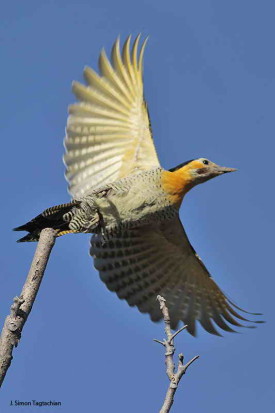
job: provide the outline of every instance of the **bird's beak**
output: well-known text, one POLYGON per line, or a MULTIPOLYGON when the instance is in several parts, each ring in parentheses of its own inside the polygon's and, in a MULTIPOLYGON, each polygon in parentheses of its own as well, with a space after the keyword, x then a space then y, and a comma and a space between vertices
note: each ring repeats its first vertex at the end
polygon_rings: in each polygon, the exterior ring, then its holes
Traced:
POLYGON ((235 168, 231 168, 219 166, 218 165, 214 167, 215 171, 217 174, 221 174, 237 171, 237 169, 235 168))

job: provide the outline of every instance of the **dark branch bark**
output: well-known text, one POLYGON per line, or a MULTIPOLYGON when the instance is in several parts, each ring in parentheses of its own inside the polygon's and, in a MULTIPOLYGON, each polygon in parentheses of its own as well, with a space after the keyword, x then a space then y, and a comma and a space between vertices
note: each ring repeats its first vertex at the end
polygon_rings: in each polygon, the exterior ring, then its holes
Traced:
POLYGON ((163 405, 159 413, 168 413, 172 406, 174 399, 174 395, 178 387, 178 385, 182 377, 185 373, 187 369, 199 356, 196 356, 190 360, 187 364, 183 364, 184 357, 182 353, 177 357, 179 358, 177 370, 175 372, 175 366, 173 358, 175 351, 174 342, 174 338, 188 326, 184 326, 174 333, 171 331, 169 311, 165 303, 165 299, 158 294, 157 298, 160 304, 160 308, 163 314, 164 321, 165 325, 165 331, 167 339, 164 339, 164 341, 157 340, 155 339, 154 341, 159 343, 165 347, 165 353, 166 373, 168 377, 170 382, 163 405))
POLYGON ((13 357, 12 356, 13 348, 18 345, 24 325, 30 313, 40 286, 49 257, 50 254, 55 242, 55 230, 48 228, 41 231, 41 234, 29 272, 21 293, 20 297, 15 297, 10 313, 7 317, 4 324, 0 338, 0 387, 3 382, 13 357))

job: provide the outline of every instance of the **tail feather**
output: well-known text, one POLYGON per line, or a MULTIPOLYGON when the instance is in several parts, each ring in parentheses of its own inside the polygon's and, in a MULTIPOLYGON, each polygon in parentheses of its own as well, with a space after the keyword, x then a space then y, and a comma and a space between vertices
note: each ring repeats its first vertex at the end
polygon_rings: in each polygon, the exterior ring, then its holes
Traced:
POLYGON ((58 205, 47 209, 30 221, 25 224, 18 227, 14 228, 14 231, 26 231, 30 233, 20 239, 16 242, 27 242, 38 241, 40 234, 41 230, 49 227, 57 230, 57 236, 62 235, 69 232, 77 232, 69 229, 69 220, 63 218, 65 214, 70 214, 72 208, 79 205, 81 201, 75 201, 75 200, 69 203, 58 205))

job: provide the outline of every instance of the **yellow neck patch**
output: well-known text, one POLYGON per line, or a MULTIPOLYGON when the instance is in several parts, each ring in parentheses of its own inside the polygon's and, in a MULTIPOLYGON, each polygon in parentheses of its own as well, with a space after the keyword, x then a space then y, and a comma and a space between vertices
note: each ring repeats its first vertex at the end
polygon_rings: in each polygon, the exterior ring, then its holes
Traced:
POLYGON ((167 171, 163 171, 162 178, 162 186, 163 190, 167 193, 169 199, 174 205, 180 206, 180 205, 185 194, 192 188, 193 178, 190 172, 190 167, 187 165, 173 172, 167 171))

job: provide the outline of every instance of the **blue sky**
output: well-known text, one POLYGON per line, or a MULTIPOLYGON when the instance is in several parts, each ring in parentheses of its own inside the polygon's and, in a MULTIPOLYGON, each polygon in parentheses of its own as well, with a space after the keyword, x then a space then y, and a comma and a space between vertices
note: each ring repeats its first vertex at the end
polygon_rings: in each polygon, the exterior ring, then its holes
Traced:
MULTIPOLYGON (((108 50, 119 33, 123 39, 130 33, 150 35, 145 57, 145 93, 149 105, 156 146, 163 166, 168 168, 192 158, 206 157, 220 164, 238 168, 238 172, 209 182, 194 189, 185 200, 180 214, 190 239, 216 281, 241 307, 262 312, 267 323, 254 330, 243 329, 240 334, 227 334, 222 338, 211 336, 200 328, 198 339, 182 333, 176 340, 177 352, 183 352, 188 359, 197 354, 201 356, 184 377, 176 395, 173 412, 215 413, 271 411, 275 403, 274 362, 274 200, 274 107, 275 103, 274 2, 205 0, 197 1, 78 1, 16 1, 3 4, 1 11, 0 41, 1 81, 1 187, 2 191, 1 214, 2 235, 0 321, 2 326, 14 296, 20 293, 35 249, 35 244, 16 244, 17 234, 10 229, 22 224, 47 207, 68 201, 62 158, 67 105, 75 100, 70 90, 72 80, 81 80, 84 64, 96 67, 98 55, 102 45, 108 50)), ((151 340, 163 337, 163 325, 151 323, 148 318, 118 299, 101 283, 88 254, 89 235, 77 235, 58 239, 50 259, 45 277, 2 389, 0 404, 2 412, 31 412, 36 408, 9 407, 10 400, 54 400, 62 402, 62 406, 48 411, 69 413, 79 411, 157 412, 161 405, 168 383, 165 375, 163 349, 151 340)))

